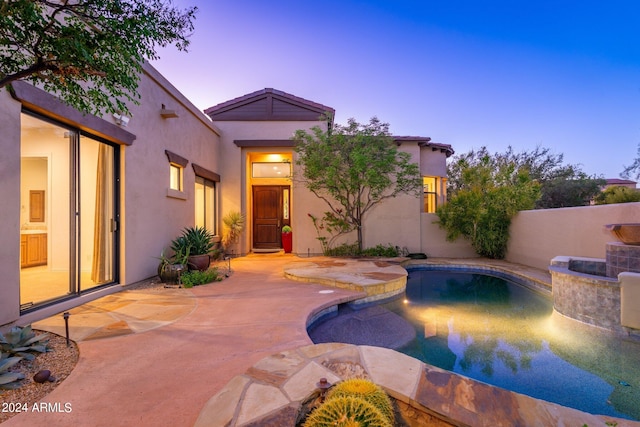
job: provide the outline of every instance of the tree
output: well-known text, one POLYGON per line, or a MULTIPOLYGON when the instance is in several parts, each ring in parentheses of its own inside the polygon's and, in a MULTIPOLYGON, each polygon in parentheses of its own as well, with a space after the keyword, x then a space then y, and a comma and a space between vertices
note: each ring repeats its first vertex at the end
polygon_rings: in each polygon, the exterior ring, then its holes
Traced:
POLYGON ((626 187, 622 186, 612 186, 603 191, 599 196, 595 198, 595 204, 599 205, 608 204, 625 203, 636 202, 640 202, 640 192, 636 189, 626 187))
POLYGON ((179 10, 171 6, 171 1, 157 0, 5 0, 0 7, 0 89, 17 80, 26 80, 61 98, 66 103, 83 112, 98 114, 104 112, 128 112, 126 100, 137 104, 137 88, 144 61, 158 59, 156 48, 174 44, 179 50, 186 50, 197 9, 193 7, 185 10, 179 10))
POLYGON ((632 164, 628 166, 624 166, 624 169, 620 176, 625 179, 630 179, 632 176, 636 179, 640 179, 640 144, 638 144, 637 153, 637 157, 633 160, 632 164))
POLYGON ((600 193, 600 187, 606 182, 602 179, 588 176, 577 165, 563 164, 563 154, 552 154, 550 149, 538 146, 533 150, 529 151, 515 152, 511 146, 503 153, 490 154, 485 147, 456 156, 448 165, 448 194, 453 196, 461 184, 461 165, 472 164, 486 156, 493 157, 495 164, 506 164, 513 163, 517 169, 527 170, 530 178, 540 184, 541 197, 536 201, 535 208, 541 209, 588 205, 593 198, 600 193), (466 160, 460 163, 459 160, 466 160))
POLYGON ((365 216, 372 208, 385 200, 404 194, 420 195, 422 181, 418 164, 412 162, 410 154, 399 151, 388 130, 389 126, 373 116, 367 124, 361 124, 350 118, 346 127, 335 123, 327 132, 315 125, 310 131, 298 130, 295 134, 296 145, 294 149, 298 156, 296 163, 302 167, 302 173, 294 178, 305 185, 310 191, 325 202, 329 208, 322 219, 330 229, 340 235, 356 230, 358 249, 362 251, 362 236, 365 216))
POLYGON ((601 194, 601 188, 606 184, 606 180, 583 177, 584 178, 568 179, 558 178, 542 183, 541 196, 537 202, 536 207, 541 209, 580 206, 586 206, 590 205, 592 200, 601 194))
POLYGON ((491 156, 484 146, 480 151, 458 156, 450 166, 455 185, 449 195, 449 201, 438 208, 439 225, 446 231, 446 239, 452 241, 461 236, 470 240, 471 244, 479 255, 491 258, 503 258, 506 254, 511 218, 520 210, 532 209, 540 194, 540 184, 531 178, 529 168, 520 164, 513 157, 502 155, 491 156))

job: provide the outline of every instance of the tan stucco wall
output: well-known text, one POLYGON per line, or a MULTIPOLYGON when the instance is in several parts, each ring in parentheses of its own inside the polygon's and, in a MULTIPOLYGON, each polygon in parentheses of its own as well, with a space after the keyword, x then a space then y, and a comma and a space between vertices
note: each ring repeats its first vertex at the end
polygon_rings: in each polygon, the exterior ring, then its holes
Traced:
MULTIPOLYGON (((364 219, 363 248, 375 246, 379 244, 386 245, 390 244, 401 248, 405 247, 411 252, 421 252, 421 225, 420 216, 423 202, 420 196, 403 194, 393 198, 388 199, 373 208, 364 219)), ((414 162, 418 163, 421 155, 421 150, 417 143, 404 143, 398 147, 399 151, 410 153, 414 162)))
POLYGON ((446 241, 446 232, 435 223, 438 219, 437 215, 433 213, 421 213, 421 239, 422 250, 427 256, 432 257, 470 258, 478 257, 468 240, 463 238, 459 238, 452 242, 446 241))
POLYGON ((445 177, 447 176, 446 161, 447 158, 445 153, 440 150, 434 150, 429 147, 423 147, 420 151, 420 169, 423 176, 434 176, 445 177))
POLYGON ((11 97, 6 89, 0 89, 0 149, 2 153, 0 160, 0 210, 0 243, 0 265, 2 269, 2 280, 0 280, 0 325, 12 321, 19 316, 20 234, 20 115, 21 105, 11 97))
MULTIPOLYGON (((232 211, 239 211, 245 214, 247 219, 246 230, 242 237, 240 245, 236 253, 245 254, 251 251, 251 188, 248 184, 248 165, 246 160, 248 153, 285 153, 294 157, 292 147, 270 147, 240 148, 234 144, 233 140, 289 140, 298 129, 309 129, 320 122, 293 121, 289 122, 281 121, 276 122, 254 121, 215 121, 216 127, 221 130, 221 156, 224 160, 221 164, 221 204, 220 209, 221 217, 232 211)), ((293 240, 293 252, 299 254, 318 254, 322 252, 311 221, 306 214, 310 212, 324 212, 325 208, 323 203, 302 186, 289 180, 293 187, 291 205, 293 240)), ((294 158, 294 177, 295 175, 295 156, 294 158)))
POLYGON ((152 276, 156 273, 160 253, 187 226, 193 226, 195 221, 195 205, 194 198, 195 176, 192 166, 192 162, 216 173, 220 173, 217 150, 220 142, 219 137, 210 121, 180 94, 153 69, 147 65, 147 73, 139 84, 140 106, 130 106, 132 117, 126 129, 138 136, 132 145, 122 150, 123 174, 121 215, 124 219, 121 232, 123 237, 121 271, 122 283, 132 283, 152 276), (168 197, 169 179, 169 162, 164 150, 171 151, 187 159, 190 163, 184 168, 183 187, 183 199, 168 197), (163 103, 168 110, 175 110, 179 117, 166 119, 159 115, 163 103))
POLYGON ((617 241, 610 233, 603 229, 604 224, 617 223, 640 222, 640 203, 620 204, 540 210, 524 211, 519 213, 514 217, 510 230, 510 237, 506 261, 519 263, 542 269, 547 269, 552 258, 559 256, 573 256, 582 257, 605 258, 606 242, 617 241))

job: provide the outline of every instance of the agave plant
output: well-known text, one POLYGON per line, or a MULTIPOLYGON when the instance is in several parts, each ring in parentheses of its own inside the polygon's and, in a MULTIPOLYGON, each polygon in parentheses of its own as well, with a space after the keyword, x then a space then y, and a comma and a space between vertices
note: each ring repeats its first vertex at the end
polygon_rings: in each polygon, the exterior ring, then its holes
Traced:
POLYGON ((17 382, 25 378, 24 374, 17 372, 10 372, 7 370, 16 364, 24 358, 20 357, 9 357, 9 354, 7 354, 0 352, 0 389, 15 389, 21 386, 21 383, 17 382))
POLYGON ((22 328, 15 325, 6 335, 0 334, 0 350, 32 361, 36 356, 28 352, 38 352, 43 353, 47 351, 48 338, 48 334, 44 334, 36 335, 32 330, 31 326, 29 325, 22 328))
POLYGON ((203 255, 211 253, 215 246, 211 232, 204 227, 197 226, 195 227, 184 228, 182 236, 186 241, 190 248, 190 255, 203 255))

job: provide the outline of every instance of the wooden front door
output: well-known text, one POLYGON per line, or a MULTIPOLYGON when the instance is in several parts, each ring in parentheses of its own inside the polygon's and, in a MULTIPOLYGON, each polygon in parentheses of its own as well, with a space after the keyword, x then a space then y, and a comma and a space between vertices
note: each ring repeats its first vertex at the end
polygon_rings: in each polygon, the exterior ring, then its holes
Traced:
MULTIPOLYGON (((285 205, 284 197, 288 198, 289 192, 289 186, 253 186, 253 248, 258 249, 278 249, 282 247, 281 240, 281 229, 283 225, 289 224, 289 218, 288 211, 285 219, 283 206, 285 205)), ((288 199, 285 204, 288 206, 288 199)))

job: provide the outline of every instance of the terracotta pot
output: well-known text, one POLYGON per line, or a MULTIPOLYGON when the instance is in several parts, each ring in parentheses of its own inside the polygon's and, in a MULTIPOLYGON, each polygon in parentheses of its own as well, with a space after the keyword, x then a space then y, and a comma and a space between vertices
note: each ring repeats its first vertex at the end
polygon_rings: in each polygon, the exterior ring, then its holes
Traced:
POLYGON ((210 257, 207 253, 202 255, 194 255, 188 257, 188 266, 189 270, 195 270, 204 271, 208 269, 210 265, 210 257))

